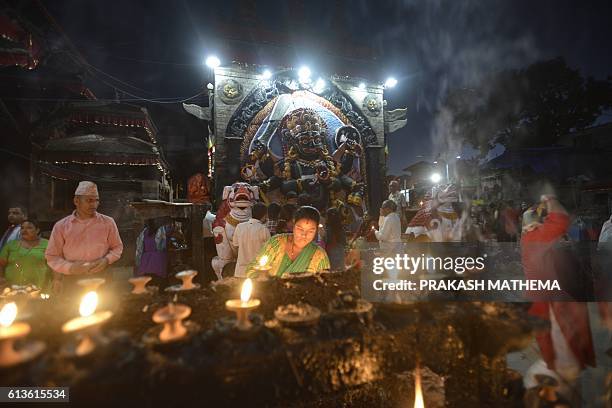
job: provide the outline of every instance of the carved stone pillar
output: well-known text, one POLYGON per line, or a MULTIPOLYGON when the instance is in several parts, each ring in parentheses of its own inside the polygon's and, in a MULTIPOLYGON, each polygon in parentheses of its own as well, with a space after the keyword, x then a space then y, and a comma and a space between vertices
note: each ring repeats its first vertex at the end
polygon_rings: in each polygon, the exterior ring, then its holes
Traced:
POLYGON ((371 145, 366 147, 366 167, 367 171, 366 182, 367 202, 370 215, 377 218, 379 213, 380 207, 385 198, 383 195, 385 191, 385 172, 386 166, 384 158, 384 147, 377 145, 371 145))
POLYGON ((242 138, 229 138, 225 137, 223 141, 223 145, 218 147, 216 161, 215 186, 215 195, 218 203, 220 203, 224 186, 230 185, 241 180, 240 175, 240 147, 242 142, 242 138))

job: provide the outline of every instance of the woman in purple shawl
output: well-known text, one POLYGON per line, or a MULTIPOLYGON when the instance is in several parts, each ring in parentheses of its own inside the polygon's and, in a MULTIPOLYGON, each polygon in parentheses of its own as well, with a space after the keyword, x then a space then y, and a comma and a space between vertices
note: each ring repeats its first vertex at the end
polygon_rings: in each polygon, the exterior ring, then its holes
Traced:
POLYGON ((153 277, 153 284, 163 284, 167 279, 168 260, 167 243, 167 238, 170 234, 171 229, 171 225, 164 223, 164 219, 148 219, 142 231, 137 239, 136 248, 135 270, 134 276, 149 276, 153 277))

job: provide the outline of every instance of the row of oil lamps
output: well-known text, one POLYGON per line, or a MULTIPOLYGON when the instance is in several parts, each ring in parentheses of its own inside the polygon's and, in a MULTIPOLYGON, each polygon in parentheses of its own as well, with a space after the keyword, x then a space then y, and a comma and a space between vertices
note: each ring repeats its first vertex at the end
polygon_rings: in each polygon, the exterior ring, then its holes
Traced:
MULTIPOLYGON (((114 315, 111 311, 96 311, 98 301, 97 288, 104 283, 104 279, 84 279, 78 282, 87 290, 81 301, 79 309, 80 316, 67 321, 62 327, 62 332, 68 334, 76 334, 80 339, 74 350, 73 354, 77 356, 83 356, 92 352, 96 346, 94 339, 98 336, 101 326, 114 315)), ((15 341, 24 338, 32 331, 30 325, 24 322, 15 322, 18 312, 16 302, 11 302, 4 305, 0 312, 0 367, 12 366, 33 359, 44 351, 45 343, 38 341, 25 343, 19 350, 15 349, 15 341)), ((158 337, 159 341, 163 343, 179 340, 186 335, 187 331, 182 321, 190 315, 192 309, 188 306, 171 302, 166 306, 159 309, 154 313, 152 318, 155 323, 163 325, 158 337)), ((226 309, 237 314, 236 328, 240 330, 249 330, 252 325, 249 319, 249 313, 260 306, 260 299, 251 299, 253 284, 251 279, 246 279, 242 286, 240 299, 226 300, 226 309)), ((199 287, 191 281, 197 275, 197 271, 183 271, 175 275, 184 282, 179 288, 170 291, 189 290, 199 287)), ((133 294, 143 294, 148 292, 146 287, 149 277, 130 278, 130 282, 134 285, 133 294)), ((260 269, 267 270, 262 266, 265 262, 260 265, 260 269)))
MULTIPOLYGON (((97 289, 104 283, 104 279, 84 279, 78 282, 87 291, 80 302, 79 315, 62 325, 62 332, 78 334, 80 339, 74 350, 74 355, 83 356, 92 352, 97 347, 94 338, 98 336, 102 325, 114 315, 111 311, 96 311, 98 303, 97 289)), ((15 322, 18 310, 14 301, 4 305, 0 312, 0 367, 8 367, 33 359, 45 350, 45 344, 40 341, 31 341, 16 350, 14 346, 15 341, 26 337, 31 331, 30 325, 24 322, 15 322)), ((166 343, 182 339, 188 332, 182 321, 190 315, 192 309, 188 306, 171 302, 166 306, 159 309, 151 316, 154 322, 163 326, 158 336, 159 342, 166 343)), ((252 325, 249 319, 249 313, 257 308, 261 303, 259 299, 251 299, 253 287, 252 280, 247 278, 242 285, 240 299, 232 299, 225 301, 226 309, 236 313, 236 329, 243 331, 251 329, 252 325)), ((189 271, 178 272, 175 276, 182 281, 182 285, 167 288, 171 291, 191 290, 200 287, 192 282, 198 271, 189 271)), ((149 277, 137 277, 128 279, 133 286, 132 294, 138 295, 149 293, 146 284, 152 279, 149 277)), ((424 408, 418 362, 415 377, 415 395, 414 408, 424 408)), ((267 278, 272 270, 267 264, 268 256, 263 256, 255 268, 260 274, 267 278)), ((48 295, 44 294, 40 297, 48 300, 48 295)))

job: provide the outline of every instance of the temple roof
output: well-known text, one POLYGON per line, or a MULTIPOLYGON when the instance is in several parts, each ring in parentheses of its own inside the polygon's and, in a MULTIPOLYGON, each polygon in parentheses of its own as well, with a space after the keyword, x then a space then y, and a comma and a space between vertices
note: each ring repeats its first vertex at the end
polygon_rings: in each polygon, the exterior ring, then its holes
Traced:
POLYGON ((42 161, 54 162, 58 164, 67 163, 122 165, 151 165, 166 169, 168 165, 159 152, 158 148, 154 145, 138 138, 120 135, 119 137, 105 136, 93 134, 50 140, 43 146, 40 153, 42 161))
POLYGON ((55 112, 45 119, 41 121, 39 126, 36 130, 33 139, 44 145, 44 140, 72 138, 93 133, 108 136, 118 136, 122 134, 122 138, 135 137, 156 145, 157 129, 145 107, 121 103, 112 103, 97 101, 84 101, 70 104, 55 112))
POLYGON ((77 152, 88 153, 93 155, 106 154, 150 155, 155 157, 158 153, 157 147, 150 143, 134 137, 112 137, 93 134, 85 135, 52 140, 46 143, 44 147, 44 151, 63 152, 77 152))
POLYGON ((83 135, 51 140, 45 144, 44 149, 48 151, 83 152, 100 154, 109 153, 115 154, 119 153, 128 154, 134 154, 157 155, 157 147, 151 143, 148 143, 143 140, 131 136, 125 137, 113 137, 98 135, 83 135))

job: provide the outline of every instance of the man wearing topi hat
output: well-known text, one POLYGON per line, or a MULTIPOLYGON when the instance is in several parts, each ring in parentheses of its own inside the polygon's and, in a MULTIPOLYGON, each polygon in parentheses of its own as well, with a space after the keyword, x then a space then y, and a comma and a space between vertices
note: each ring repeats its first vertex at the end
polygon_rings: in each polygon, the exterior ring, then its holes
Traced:
POLYGON ((54 285, 56 289, 61 286, 61 280, 70 285, 82 278, 103 277, 106 267, 120 259, 123 249, 123 245, 115 222, 112 218, 97 212, 99 204, 99 196, 96 184, 89 181, 81 181, 75 191, 74 202, 76 209, 72 214, 60 220, 54 225, 45 254, 48 264, 55 272, 54 285))

